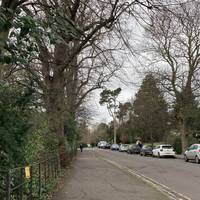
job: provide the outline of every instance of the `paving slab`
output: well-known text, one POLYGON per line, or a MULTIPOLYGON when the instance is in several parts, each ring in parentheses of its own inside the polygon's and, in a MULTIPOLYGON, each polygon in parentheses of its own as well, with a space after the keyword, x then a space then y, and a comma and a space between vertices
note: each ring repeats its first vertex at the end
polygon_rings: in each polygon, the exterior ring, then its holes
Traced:
POLYGON ((81 153, 79 153, 76 160, 73 164, 73 166, 70 170, 68 175, 65 180, 62 189, 54 194, 53 200, 115 200, 168 200, 168 198, 164 195, 147 184, 143 182, 135 177, 131 176, 119 169, 113 166, 96 156, 95 152, 92 150, 86 150, 81 153))

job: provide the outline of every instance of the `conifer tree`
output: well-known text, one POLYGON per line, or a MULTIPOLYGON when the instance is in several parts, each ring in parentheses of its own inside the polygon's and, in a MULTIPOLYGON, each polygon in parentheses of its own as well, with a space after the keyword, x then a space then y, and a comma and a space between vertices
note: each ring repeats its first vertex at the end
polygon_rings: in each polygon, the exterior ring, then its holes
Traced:
POLYGON ((168 125, 168 107, 166 102, 161 91, 157 85, 156 80, 153 76, 152 74, 148 74, 144 79, 140 88, 133 103, 134 114, 133 115, 133 121, 134 125, 137 130, 139 135, 143 141, 152 143, 156 141, 160 141, 164 139, 168 125))

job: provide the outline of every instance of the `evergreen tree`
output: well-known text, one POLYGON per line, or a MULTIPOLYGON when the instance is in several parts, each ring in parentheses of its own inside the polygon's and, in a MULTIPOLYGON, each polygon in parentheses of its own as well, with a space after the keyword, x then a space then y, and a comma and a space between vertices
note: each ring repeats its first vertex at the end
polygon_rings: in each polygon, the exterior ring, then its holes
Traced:
POLYGON ((161 91, 158 87, 155 79, 152 74, 148 74, 144 79, 140 88, 137 94, 136 93, 136 98, 133 104, 134 113, 132 118, 134 125, 134 126, 137 131, 138 135, 143 141, 148 142, 162 141, 164 138, 167 130, 168 124, 168 107, 166 102, 161 91))

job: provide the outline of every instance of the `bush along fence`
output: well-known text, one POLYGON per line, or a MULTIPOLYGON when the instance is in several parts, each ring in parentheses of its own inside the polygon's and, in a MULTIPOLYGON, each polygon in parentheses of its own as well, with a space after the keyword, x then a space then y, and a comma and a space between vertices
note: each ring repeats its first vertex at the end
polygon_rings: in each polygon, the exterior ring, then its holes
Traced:
POLYGON ((55 185, 56 181, 59 176, 61 171, 60 164, 60 156, 56 155, 53 156, 40 162, 27 166, 12 169, 8 170, 0 170, 0 200, 25 200, 42 199, 46 199, 45 196, 53 185, 55 185))

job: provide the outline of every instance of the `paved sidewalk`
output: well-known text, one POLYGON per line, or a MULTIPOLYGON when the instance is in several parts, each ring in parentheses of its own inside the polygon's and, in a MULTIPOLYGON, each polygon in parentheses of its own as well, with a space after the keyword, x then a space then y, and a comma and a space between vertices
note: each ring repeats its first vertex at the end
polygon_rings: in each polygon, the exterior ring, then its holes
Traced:
POLYGON ((160 193, 150 186, 144 183, 136 178, 129 175, 116 168, 95 156, 94 150, 86 150, 78 154, 77 159, 74 163, 73 167, 70 171, 70 175, 65 180, 63 188, 58 192, 54 195, 53 200, 109 200, 168 200, 164 195, 160 193))

